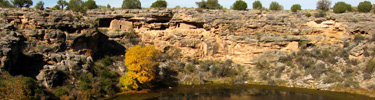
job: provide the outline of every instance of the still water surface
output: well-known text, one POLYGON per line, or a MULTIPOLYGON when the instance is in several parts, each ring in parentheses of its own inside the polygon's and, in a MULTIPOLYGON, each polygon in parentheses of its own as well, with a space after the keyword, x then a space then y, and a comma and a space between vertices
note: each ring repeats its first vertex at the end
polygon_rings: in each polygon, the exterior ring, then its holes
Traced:
POLYGON ((119 95, 108 99, 111 100, 375 100, 375 98, 371 98, 366 96, 344 93, 332 92, 316 90, 295 88, 290 88, 273 86, 251 85, 200 85, 198 86, 180 86, 169 89, 161 89, 157 90, 144 94, 131 94, 119 95))

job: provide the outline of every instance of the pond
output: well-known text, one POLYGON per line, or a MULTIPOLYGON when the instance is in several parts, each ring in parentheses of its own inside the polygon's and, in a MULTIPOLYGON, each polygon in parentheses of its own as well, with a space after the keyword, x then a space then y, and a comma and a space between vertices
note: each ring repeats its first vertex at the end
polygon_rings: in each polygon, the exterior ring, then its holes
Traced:
POLYGON ((371 98, 366 96, 346 93, 334 92, 307 89, 295 88, 291 88, 274 86, 256 85, 198 85, 196 86, 180 86, 172 88, 154 90, 148 93, 140 94, 128 94, 118 95, 107 99, 110 100, 374 100, 375 98, 371 98))

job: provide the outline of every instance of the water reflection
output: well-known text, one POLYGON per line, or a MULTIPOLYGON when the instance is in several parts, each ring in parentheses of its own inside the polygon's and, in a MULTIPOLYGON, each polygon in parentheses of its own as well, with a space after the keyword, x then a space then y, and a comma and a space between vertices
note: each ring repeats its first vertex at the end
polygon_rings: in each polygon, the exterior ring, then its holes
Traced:
POLYGON ((297 91, 285 89, 286 90, 280 89, 274 89, 278 87, 266 86, 260 86, 238 85, 221 85, 213 86, 205 85, 207 86, 201 85, 203 86, 180 86, 175 88, 169 89, 163 89, 155 91, 150 93, 144 94, 134 94, 122 95, 117 97, 111 98, 117 100, 340 100, 341 95, 348 96, 343 99, 354 98, 364 100, 368 99, 370 100, 374 98, 368 98, 368 97, 342 93, 336 93, 324 91, 310 90, 308 92, 304 91, 307 89, 301 90, 297 90, 297 91), (334 96, 330 96, 330 94, 340 96, 336 99, 334 96))

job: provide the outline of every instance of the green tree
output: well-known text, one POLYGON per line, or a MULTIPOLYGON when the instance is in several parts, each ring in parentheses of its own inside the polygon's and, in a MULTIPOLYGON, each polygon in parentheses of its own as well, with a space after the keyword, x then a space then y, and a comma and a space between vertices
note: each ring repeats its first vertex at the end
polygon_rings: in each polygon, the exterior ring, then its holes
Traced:
POLYGON ((235 10, 246 10, 247 8, 247 3, 242 0, 237 0, 232 6, 231 8, 235 10))
POLYGON ((70 0, 67 6, 67 9, 70 10, 77 12, 85 12, 86 10, 84 7, 84 2, 81 0, 70 0))
POLYGON ((317 9, 319 10, 328 11, 330 7, 331 3, 331 1, 329 0, 319 0, 317 3, 317 9))
POLYGON ((301 5, 299 4, 294 4, 294 6, 293 4, 291 8, 292 12, 297 12, 298 10, 302 10, 301 7, 301 5))
POLYGON ((159 0, 155 1, 153 4, 152 2, 151 8, 167 8, 167 2, 164 0, 159 0))
POLYGON ((263 8, 262 3, 258 0, 257 0, 253 2, 253 9, 262 9, 263 8))
POLYGON ((0 7, 11 7, 11 5, 8 0, 0 0, 0 7))
POLYGON ((199 8, 208 9, 222 9, 223 8, 218 2, 218 0, 206 0, 208 1, 203 0, 200 2, 196 2, 196 4, 199 8))
POLYGON ((95 1, 93 0, 88 0, 84 3, 86 4, 84 5, 86 9, 95 9, 99 7, 97 6, 95 1))
POLYGON ((278 3, 279 2, 273 1, 270 5, 269 9, 272 10, 283 10, 283 6, 278 3))
POLYGON ((156 73, 155 68, 158 63, 158 59, 159 51, 154 48, 156 47, 148 45, 141 47, 143 46, 136 45, 128 50, 125 55, 125 65, 127 66, 128 72, 120 78, 120 84, 124 85, 124 90, 132 90, 142 88, 147 88, 152 86, 151 82, 155 77, 156 73))
POLYGON ((109 4, 107 4, 107 8, 111 8, 111 5, 109 4))
MULTIPOLYGON (((58 0, 57 3, 59 7, 60 10, 60 8, 63 9, 68 5, 68 2, 65 0, 58 0)), ((53 7, 56 8, 58 7, 53 7)))
POLYGON ((334 5, 333 9, 334 13, 343 13, 347 11, 351 11, 352 9, 351 5, 346 3, 342 1, 338 2, 334 5))
POLYGON ((124 0, 122 6, 123 9, 142 9, 141 4, 142 3, 138 0, 124 0))
POLYGON ((43 10, 44 8, 44 2, 43 1, 39 1, 35 6, 36 9, 40 9, 43 10))
POLYGON ((358 11, 361 12, 370 12, 372 8, 372 5, 370 1, 363 1, 365 2, 360 2, 358 6, 358 11))
POLYGON ((11 0, 12 4, 16 7, 21 7, 19 8, 25 7, 29 7, 33 5, 33 1, 31 0, 11 0))
POLYGON ((60 8, 60 6, 59 5, 55 5, 55 7, 54 5, 52 9, 55 10, 59 10, 60 8))

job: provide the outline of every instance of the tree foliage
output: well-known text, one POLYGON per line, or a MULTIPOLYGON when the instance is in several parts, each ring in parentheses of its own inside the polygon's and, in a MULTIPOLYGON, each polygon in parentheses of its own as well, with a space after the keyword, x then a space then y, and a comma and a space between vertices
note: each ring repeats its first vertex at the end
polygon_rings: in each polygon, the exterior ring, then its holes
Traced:
POLYGON ((111 8, 111 5, 109 4, 108 3, 106 7, 108 8, 111 8))
POLYGON ((198 8, 207 9, 222 9, 223 8, 218 2, 218 0, 206 0, 208 1, 203 0, 200 2, 196 2, 196 6, 197 4, 198 8))
POLYGON ((77 12, 85 12, 86 11, 84 7, 84 2, 81 0, 70 0, 67 6, 67 9, 77 12))
POLYGON ((283 10, 283 6, 278 3, 279 2, 273 1, 270 5, 269 9, 272 10, 283 10))
POLYGON ((43 10, 44 8, 44 2, 43 1, 39 1, 35 6, 36 9, 40 9, 43 10))
POLYGON ((93 0, 87 0, 84 5, 86 9, 95 9, 99 7, 97 6, 95 1, 93 0))
POLYGON ((372 8, 372 5, 370 1, 363 1, 365 2, 360 2, 358 6, 358 11, 361 12, 370 12, 372 8))
POLYGON ((153 4, 152 2, 151 8, 167 8, 167 2, 164 0, 159 0, 155 1, 153 4))
POLYGON ((11 7, 10 2, 7 0, 0 0, 0 7, 11 7))
POLYGON ((143 46, 136 45, 128 50, 125 55, 125 65, 127 66, 128 72, 120 78, 120 83, 124 86, 124 90, 130 90, 142 88, 149 87, 151 86, 150 82, 154 79, 156 74, 155 69, 155 67, 158 63, 158 57, 159 51, 154 48, 156 47, 147 45, 142 47, 143 46))
MULTIPOLYGON (((58 6, 57 4, 58 8, 60 9, 64 9, 68 4, 69 3, 65 0, 58 0, 57 2, 58 6)), ((56 8, 57 8, 57 7, 53 7, 56 8)))
POLYGON ((342 1, 339 1, 341 2, 337 2, 334 6, 333 9, 334 13, 343 13, 347 11, 351 11, 352 10, 352 6, 351 5, 346 3, 342 1))
POLYGON ((292 12, 297 12, 298 10, 302 10, 301 7, 301 5, 299 4, 294 4, 294 6, 293 4, 291 8, 292 12))
POLYGON ((330 7, 331 3, 331 1, 329 0, 319 0, 317 3, 317 9, 319 10, 328 11, 330 7))
POLYGON ((24 7, 29 7, 33 5, 33 1, 31 0, 11 0, 12 4, 16 7, 21 7, 19 8, 24 7))
POLYGON ((235 10, 246 10, 247 8, 247 3, 242 0, 237 0, 232 6, 231 8, 235 10))
POLYGON ((141 2, 138 0, 124 0, 122 6, 123 9, 141 9, 142 7, 141 6, 141 2))
POLYGON ((0 99, 3 100, 39 100, 41 95, 43 95, 44 92, 41 87, 38 86, 37 82, 33 79, 28 77, 18 76, 12 77, 9 73, 5 72, 5 73, 3 72, 0 77, 0 99))
POLYGON ((263 8, 262 3, 258 0, 257 0, 253 2, 253 9, 262 9, 263 8))

